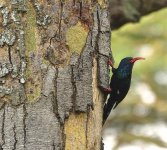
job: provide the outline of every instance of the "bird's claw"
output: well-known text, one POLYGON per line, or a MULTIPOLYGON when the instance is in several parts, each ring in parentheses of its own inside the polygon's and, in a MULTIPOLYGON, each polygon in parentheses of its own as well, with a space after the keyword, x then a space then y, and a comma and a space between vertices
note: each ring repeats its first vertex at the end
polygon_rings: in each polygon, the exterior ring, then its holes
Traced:
POLYGON ((103 90, 102 91, 108 94, 109 94, 113 91, 112 90, 111 88, 105 88, 102 86, 99 87, 103 90))
POLYGON ((109 66, 113 67, 113 64, 110 58, 107 63, 109 66))
POLYGON ((104 92, 109 93, 111 93, 112 89, 110 88, 104 88, 104 92))

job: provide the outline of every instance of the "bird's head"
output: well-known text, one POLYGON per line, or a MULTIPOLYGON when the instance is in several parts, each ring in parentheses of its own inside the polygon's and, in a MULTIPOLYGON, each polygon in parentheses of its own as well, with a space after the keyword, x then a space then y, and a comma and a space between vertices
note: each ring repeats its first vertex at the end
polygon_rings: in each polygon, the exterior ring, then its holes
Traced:
POLYGON ((118 72, 119 76, 125 77, 129 75, 131 75, 133 66, 134 64, 137 60, 142 60, 146 58, 138 57, 133 57, 135 58, 131 57, 125 57, 127 58, 123 58, 120 63, 118 67, 118 72))
POLYGON ((146 58, 140 57, 133 57, 135 58, 131 57, 125 57, 127 58, 123 58, 120 63, 119 66, 122 67, 127 65, 132 66, 133 66, 134 63, 138 60, 143 60, 146 58))

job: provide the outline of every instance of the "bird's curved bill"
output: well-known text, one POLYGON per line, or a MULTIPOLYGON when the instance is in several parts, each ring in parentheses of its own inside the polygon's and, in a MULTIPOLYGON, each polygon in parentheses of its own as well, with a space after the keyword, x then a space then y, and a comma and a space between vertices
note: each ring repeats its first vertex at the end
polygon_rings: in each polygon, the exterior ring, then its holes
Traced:
POLYGON ((130 63, 133 63, 137 61, 138 60, 145 60, 145 58, 141 57, 136 57, 132 59, 131 58, 130 63))

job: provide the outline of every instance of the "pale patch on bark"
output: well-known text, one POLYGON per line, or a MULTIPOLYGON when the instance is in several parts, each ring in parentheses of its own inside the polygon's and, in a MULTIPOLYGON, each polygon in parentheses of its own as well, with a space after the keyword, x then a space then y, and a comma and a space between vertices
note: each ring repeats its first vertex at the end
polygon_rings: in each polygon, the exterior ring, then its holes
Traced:
POLYGON ((66 136, 65 143, 65 150, 86 150, 86 141, 87 143, 86 134, 86 128, 87 124, 86 126, 87 120, 87 114, 83 113, 78 113, 80 114, 70 114, 70 116, 66 122, 65 121, 64 130, 66 136))

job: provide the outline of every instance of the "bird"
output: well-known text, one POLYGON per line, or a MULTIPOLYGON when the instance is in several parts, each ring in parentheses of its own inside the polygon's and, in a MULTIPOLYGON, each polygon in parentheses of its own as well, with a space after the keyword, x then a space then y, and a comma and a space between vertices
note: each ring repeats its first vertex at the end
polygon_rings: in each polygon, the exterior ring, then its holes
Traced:
POLYGON ((108 100, 105 102, 103 110, 103 124, 104 124, 109 115, 111 110, 116 108, 120 102, 124 99, 128 92, 131 84, 132 71, 134 63, 138 60, 142 60, 146 58, 140 57, 134 57, 136 58, 130 57, 126 57, 122 59, 118 67, 119 68, 114 68, 113 64, 111 60, 108 61, 108 63, 112 68, 112 72, 113 74, 111 78, 110 84, 110 88, 104 88, 104 91, 107 92, 108 92, 109 96, 108 100))

